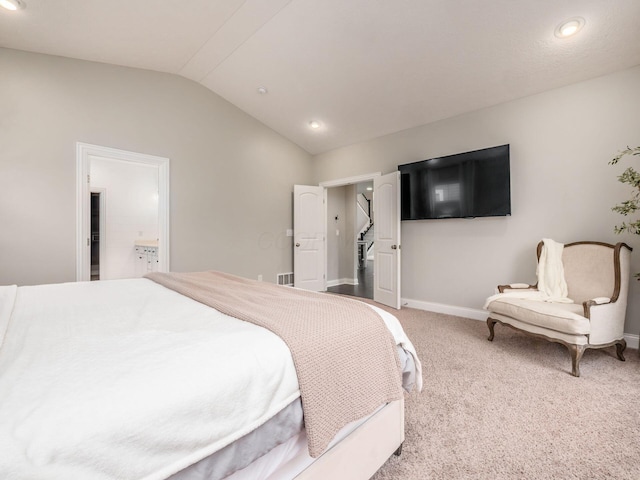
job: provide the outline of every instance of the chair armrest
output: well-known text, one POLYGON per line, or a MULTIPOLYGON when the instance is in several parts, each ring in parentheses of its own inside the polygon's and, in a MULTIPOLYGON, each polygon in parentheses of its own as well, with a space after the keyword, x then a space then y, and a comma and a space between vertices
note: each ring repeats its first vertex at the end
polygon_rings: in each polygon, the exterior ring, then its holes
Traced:
POLYGON ((611 298, 607 297, 597 297, 592 299, 585 302, 583 303, 586 305, 592 306, 593 305, 600 305, 604 304, 611 303, 611 298))
POLYGON ((623 338, 624 334, 624 326, 626 311, 626 306, 617 301, 612 302, 608 297, 599 297, 583 302, 584 316, 590 320, 591 328, 589 336, 589 343, 595 345, 609 343, 623 338))
POLYGON ((611 302, 611 299, 607 297, 596 297, 596 298, 588 300, 584 302, 583 301, 584 317, 591 319, 591 314, 593 307, 615 303, 616 302, 611 302))
POLYGON ((510 291, 527 290, 537 290, 537 285, 531 285, 524 283, 513 283, 515 284, 502 285, 498 285, 497 289, 499 293, 506 293, 510 291))

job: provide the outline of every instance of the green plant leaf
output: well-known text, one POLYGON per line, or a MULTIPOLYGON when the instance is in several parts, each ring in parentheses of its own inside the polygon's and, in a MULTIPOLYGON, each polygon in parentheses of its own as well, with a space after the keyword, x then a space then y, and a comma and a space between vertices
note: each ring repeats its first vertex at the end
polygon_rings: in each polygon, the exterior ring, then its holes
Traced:
MULTIPOLYGON (((629 185, 633 188, 630 198, 612 207, 613 211, 626 217, 637 212, 640 208, 640 173, 632 167, 628 167, 622 174, 617 177, 619 182, 629 185)), ((614 227, 615 234, 629 233, 636 235, 640 235, 640 219, 623 223, 614 227)), ((640 155, 640 146, 632 148, 628 146, 625 150, 620 151, 613 159, 609 161, 609 165, 616 165, 621 159, 627 155, 636 156, 640 155)), ((640 272, 634 275, 640 282, 640 272)))

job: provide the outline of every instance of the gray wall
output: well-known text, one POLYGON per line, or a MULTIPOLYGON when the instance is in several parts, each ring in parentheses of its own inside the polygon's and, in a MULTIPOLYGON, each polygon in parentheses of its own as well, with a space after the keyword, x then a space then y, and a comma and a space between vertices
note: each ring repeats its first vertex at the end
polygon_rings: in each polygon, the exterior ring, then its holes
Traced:
POLYGON ((174 75, 4 49, 0 49, 0 256, 0 284, 37 284, 75 280, 76 201, 75 197, 76 141, 167 157, 171 159, 171 268, 176 271, 218 269, 253 278, 262 273, 265 281, 275 281, 275 273, 292 271, 291 238, 285 236, 286 228, 292 228, 292 184, 311 182, 311 156, 304 151, 215 94, 191 81, 174 75))
MULTIPOLYGON (((512 216, 504 218, 456 219, 402 222, 402 298, 479 309, 498 283, 535 282, 535 246, 541 238, 548 237, 564 243, 580 240, 598 240, 612 243, 623 241, 633 247, 632 271, 640 272, 640 236, 614 235, 613 228, 622 218, 610 210, 612 206, 630 196, 631 190, 617 181, 616 176, 633 163, 638 168, 637 156, 615 167, 607 165, 610 158, 627 145, 640 146, 640 66, 631 69, 460 116, 353 145, 316 156, 314 163, 316 183, 378 171, 386 173, 396 170, 398 164, 508 143, 511 149, 512 216)), ((632 281, 625 332, 637 335, 640 330, 640 282, 632 281)))
POLYGON ((354 224, 355 210, 355 185, 329 188, 327 194, 327 282, 336 280, 352 282, 356 279, 355 274, 355 228, 354 224), (337 215, 339 220, 334 220, 337 215), (340 231, 338 236, 335 232, 340 231))
POLYGON ((332 282, 341 280, 340 272, 341 256, 341 241, 344 237, 345 230, 344 226, 346 218, 345 203, 345 187, 336 187, 327 189, 327 224, 326 228, 327 240, 327 271, 326 276, 327 282, 332 282), (336 235, 336 231, 341 232, 341 236, 336 235), (337 215, 338 220, 334 219, 337 215))

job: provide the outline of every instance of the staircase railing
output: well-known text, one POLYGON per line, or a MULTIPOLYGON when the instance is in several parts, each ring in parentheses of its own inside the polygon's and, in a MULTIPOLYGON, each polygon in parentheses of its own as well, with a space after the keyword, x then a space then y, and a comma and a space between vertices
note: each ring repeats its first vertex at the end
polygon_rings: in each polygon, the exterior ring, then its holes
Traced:
POLYGON ((362 193, 361 193, 357 195, 357 200, 360 205, 370 218, 372 217, 371 213, 371 200, 366 197, 367 196, 362 193))
MULTIPOLYGON (((370 221, 370 222, 366 229, 362 232, 360 236, 360 240, 364 240, 365 235, 370 231, 374 224, 374 223, 370 221)), ((371 243, 373 243, 372 241, 371 243)))

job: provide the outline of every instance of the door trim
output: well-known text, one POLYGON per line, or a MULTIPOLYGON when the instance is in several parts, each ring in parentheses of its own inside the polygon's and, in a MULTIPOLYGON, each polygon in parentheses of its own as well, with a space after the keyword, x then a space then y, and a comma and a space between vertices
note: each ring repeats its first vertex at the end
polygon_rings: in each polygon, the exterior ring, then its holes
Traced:
POLYGON ((170 162, 168 158, 128 151, 108 147, 76 142, 76 281, 90 281, 90 249, 87 243, 90 232, 90 186, 89 182, 90 164, 90 156, 94 156, 128 162, 145 164, 157 166, 159 171, 158 197, 159 224, 159 260, 158 271, 168 272, 170 268, 170 262, 169 187, 169 170, 170 162))
POLYGON ((383 174, 380 172, 372 172, 374 173, 364 174, 356 176, 333 180, 321 182, 318 185, 326 188, 337 187, 360 183, 373 180, 374 177, 378 177, 383 174))

